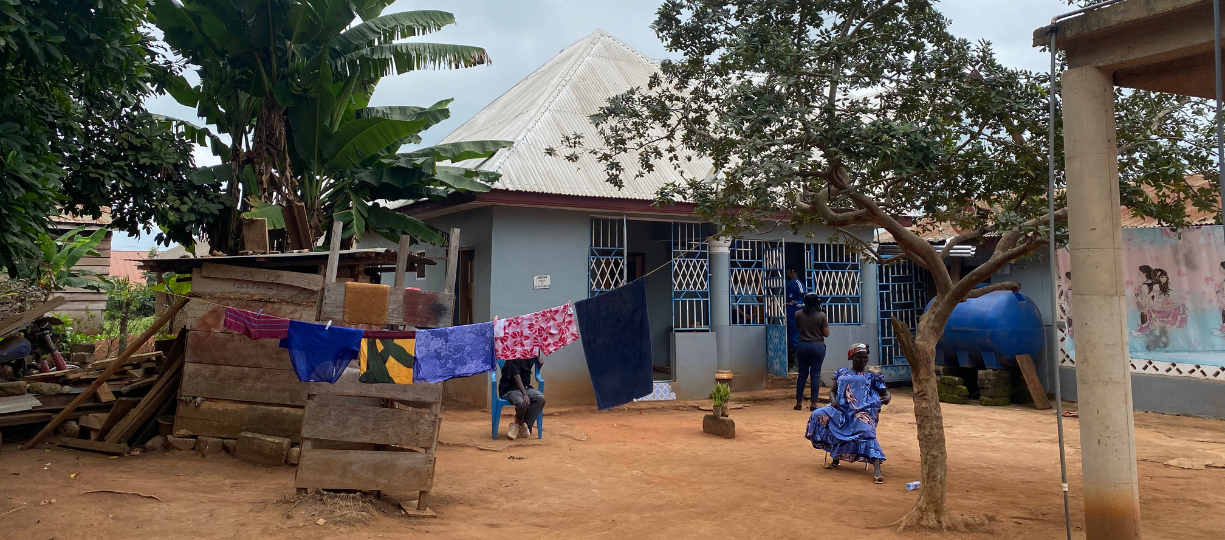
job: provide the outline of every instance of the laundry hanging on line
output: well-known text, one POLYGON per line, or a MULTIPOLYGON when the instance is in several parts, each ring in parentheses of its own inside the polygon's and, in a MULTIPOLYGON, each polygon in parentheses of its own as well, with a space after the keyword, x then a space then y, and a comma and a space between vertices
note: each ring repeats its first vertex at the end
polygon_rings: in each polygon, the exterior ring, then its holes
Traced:
POLYGON ((598 409, 603 410, 619 406, 652 393, 653 387, 650 329, 647 311, 645 278, 639 278, 631 283, 591 298, 574 303, 583 349, 596 398, 598 409))
MULTIPOLYGON (((360 366, 359 383, 381 383, 412 384, 415 361, 415 337, 395 339, 371 337, 371 331, 365 331, 358 357, 360 366)), ((409 332, 384 332, 372 333, 407 333, 409 332)))
POLYGON ((290 320, 286 337, 280 341, 280 347, 288 350, 292 366, 300 381, 309 382, 327 382, 333 385, 339 379, 350 362, 358 356, 364 330, 290 320))
POLYGON ((493 322, 478 324, 417 331, 416 336, 413 382, 442 382, 449 379, 470 376, 491 371, 497 367, 494 352, 493 322))
POLYGON ((252 339, 266 339, 271 338, 284 339, 288 330, 290 319, 282 318, 230 307, 225 307, 223 326, 227 329, 246 335, 252 339))
POLYGON ((500 360, 526 359, 553 353, 578 339, 579 333, 571 304, 564 305, 529 314, 495 320, 494 340, 495 356, 500 360))

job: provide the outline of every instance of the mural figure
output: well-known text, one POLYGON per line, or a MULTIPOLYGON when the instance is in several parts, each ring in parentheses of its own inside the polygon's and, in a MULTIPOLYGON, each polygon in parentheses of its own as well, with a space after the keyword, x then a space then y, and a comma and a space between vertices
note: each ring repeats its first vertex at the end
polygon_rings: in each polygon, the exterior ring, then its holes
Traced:
POLYGON ((1169 330, 1184 328, 1187 323, 1187 309, 1181 298, 1171 286, 1169 274, 1162 268, 1150 269, 1146 266, 1140 267, 1141 273, 1147 273, 1148 280, 1137 288, 1144 294, 1143 302, 1137 297, 1137 305, 1141 307, 1141 324, 1137 331, 1145 337, 1145 348, 1149 350, 1169 348, 1169 330))

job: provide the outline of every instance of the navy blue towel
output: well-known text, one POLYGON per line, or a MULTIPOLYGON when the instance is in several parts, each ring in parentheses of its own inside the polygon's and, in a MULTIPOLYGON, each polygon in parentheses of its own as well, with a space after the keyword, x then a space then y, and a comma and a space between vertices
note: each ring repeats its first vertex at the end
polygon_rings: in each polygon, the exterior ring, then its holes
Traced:
POLYGON ((645 280, 640 278, 626 285, 595 297, 574 303, 584 353, 594 388, 598 409, 603 410, 619 406, 652 393, 653 387, 650 329, 647 312, 645 280))

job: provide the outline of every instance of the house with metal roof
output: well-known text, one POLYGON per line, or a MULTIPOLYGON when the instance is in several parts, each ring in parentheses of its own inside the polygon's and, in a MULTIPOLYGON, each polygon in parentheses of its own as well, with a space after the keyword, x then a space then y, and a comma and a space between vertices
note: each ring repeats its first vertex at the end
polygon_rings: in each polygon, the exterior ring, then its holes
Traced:
MULTIPOLYGON (((797 235, 782 227, 725 240, 713 239, 716 227, 695 217, 693 205, 653 206, 657 190, 671 182, 710 175, 711 163, 696 157, 679 171, 664 166, 640 178, 627 178, 622 189, 605 182, 604 167, 588 154, 574 162, 546 154, 545 148, 561 146, 563 136, 579 133, 589 142, 601 140, 588 118, 615 95, 647 84, 659 64, 600 29, 566 48, 446 137, 443 142, 495 139, 515 142, 487 160, 462 164, 502 174, 490 193, 454 195, 442 201, 403 203, 398 209, 441 230, 461 229, 455 324, 466 324, 529 313, 593 296, 646 275, 656 381, 656 397, 707 398, 718 370, 731 371, 733 391, 764 389, 770 376, 788 375, 784 313, 785 269, 794 268, 823 299, 832 323, 825 377, 846 364, 842 352, 857 342, 884 345, 887 366, 902 354, 893 350, 891 337, 879 335, 876 265, 864 264, 853 250, 833 241, 834 230, 816 229, 797 235)), ((595 402, 581 344, 577 342, 544 359, 549 403, 586 404, 595 402)), ((902 272, 895 272, 899 302, 889 314, 916 320, 927 299, 917 297, 902 272)), ((475 404, 489 404, 489 381, 475 377, 447 383, 451 396, 475 404)), ((441 265, 423 270, 408 285, 442 291, 447 269, 441 265)), ((903 359, 889 375, 897 381, 910 378, 903 359)), ((441 260, 445 248, 424 246, 421 253, 441 260)), ((871 242, 871 229, 856 232, 871 242)), ((382 246, 380 238, 362 242, 382 246)))

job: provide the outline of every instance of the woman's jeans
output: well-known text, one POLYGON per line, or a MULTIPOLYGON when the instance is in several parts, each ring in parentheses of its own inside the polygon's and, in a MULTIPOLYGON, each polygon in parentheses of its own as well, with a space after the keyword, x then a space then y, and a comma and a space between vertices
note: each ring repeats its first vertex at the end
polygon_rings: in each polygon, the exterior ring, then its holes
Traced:
POLYGON ((797 349, 798 371, 796 397, 797 402, 803 401, 806 382, 811 374, 811 390, 812 394, 811 401, 816 403, 819 390, 821 372, 826 353, 826 345, 822 342, 800 342, 797 349))

